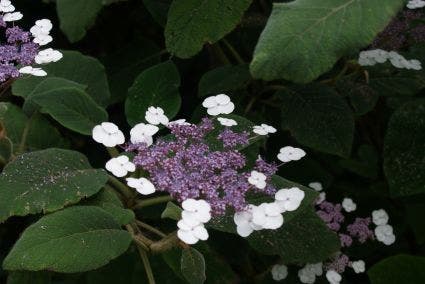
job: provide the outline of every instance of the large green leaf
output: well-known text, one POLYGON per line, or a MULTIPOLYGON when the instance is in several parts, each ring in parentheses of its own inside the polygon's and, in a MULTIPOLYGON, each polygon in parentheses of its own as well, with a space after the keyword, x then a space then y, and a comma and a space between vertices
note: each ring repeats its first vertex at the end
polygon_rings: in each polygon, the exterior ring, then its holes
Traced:
POLYGON ((425 283, 425 257, 406 255, 397 255, 385 259, 376 264, 370 269, 369 268, 368 274, 372 284, 396 284, 403 283, 416 284, 420 284, 425 283))
POLYGON ((23 216, 43 212, 51 212, 62 208, 67 205, 76 203, 85 197, 90 196, 98 192, 105 184, 107 180, 107 174, 102 170, 92 169, 85 156, 77 152, 73 151, 58 149, 50 149, 23 154, 18 157, 12 162, 7 165, 0 176, 0 223, 11 216, 23 216))
POLYGON ((69 273, 87 271, 101 267, 127 250, 131 242, 131 235, 126 231, 122 230, 111 214, 97 207, 83 206, 75 206, 46 216, 26 229, 4 261, 3 266, 6 270, 29 270, 33 271, 46 270, 69 273))
POLYGON ((266 80, 271 80, 283 78, 301 83, 309 82, 330 69, 339 58, 350 53, 355 49, 363 48, 368 45, 396 14, 406 1, 400 0, 323 0, 319 1, 313 0, 298 0, 288 3, 274 3, 272 13, 256 47, 251 65, 251 71, 254 77, 266 80))
POLYGON ((93 127, 103 122, 108 120, 108 115, 106 111, 95 103, 83 90, 76 88, 67 88, 55 89, 47 92, 35 94, 31 96, 31 100, 41 107, 41 112, 47 113, 64 126, 79 133, 87 135, 91 135, 93 127))
POLYGON ((425 154, 425 99, 419 99, 406 103, 395 111, 390 120, 384 143, 384 171, 389 184, 391 194, 394 196, 403 196, 417 194, 425 192, 425 162, 424 158, 425 154))
POLYGON ((200 252, 193 248, 188 248, 183 250, 181 258, 181 271, 185 279, 191 284, 200 284, 204 283, 206 279, 205 270, 206 269, 204 257, 200 252))
POLYGON ((159 24, 164 27, 166 24, 168 11, 171 4, 172 0, 143 0, 143 2, 146 8, 150 13, 155 21, 159 24))
MULTIPOLYGON (((49 64, 42 67, 47 71, 48 75, 47 77, 28 77, 17 80, 12 87, 12 92, 14 95, 26 98, 34 91, 38 84, 50 77, 60 77, 87 87, 87 92, 100 106, 106 106, 110 99, 110 92, 104 66, 96 59, 92 57, 84 55, 76 51, 62 51, 64 57, 58 62, 49 64)), ((69 85, 65 85, 64 87, 69 87, 69 85)))
POLYGON ((148 107, 153 106, 163 108, 167 117, 172 118, 178 113, 181 104, 181 100, 178 89, 180 85, 180 75, 175 65, 170 61, 168 61, 154 66, 142 72, 136 79, 133 85, 129 90, 128 96, 125 105, 125 110, 128 121, 130 125, 134 125, 143 121, 148 107))
POLYGON ((235 0, 231 1, 223 0, 175 0, 171 5, 168 14, 168 18, 165 30, 165 35, 167 50, 171 53, 182 58, 188 58, 198 53, 202 48, 205 43, 215 43, 227 34, 232 31, 239 22, 244 12, 250 5, 253 0, 235 0))
POLYGON ((282 125, 283 129, 290 130, 291 134, 296 138, 298 142, 306 146, 328 153, 339 155, 345 157, 350 155, 354 131, 354 118, 351 110, 342 97, 332 89, 320 84, 313 84, 315 85, 299 86, 290 89, 286 89, 278 93, 283 100, 281 108, 282 116, 282 125))
POLYGON ((42 272, 20 271, 14 271, 10 273, 9 274, 7 280, 7 284, 51 284, 51 273, 47 272, 42 272))

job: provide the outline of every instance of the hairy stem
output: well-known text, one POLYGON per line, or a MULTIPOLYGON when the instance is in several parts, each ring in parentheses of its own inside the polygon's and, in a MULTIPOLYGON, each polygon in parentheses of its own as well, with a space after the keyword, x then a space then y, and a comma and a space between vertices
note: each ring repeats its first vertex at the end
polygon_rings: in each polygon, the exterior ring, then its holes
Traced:
POLYGON ((167 202, 173 200, 173 198, 172 197, 167 195, 168 196, 161 196, 143 200, 138 200, 133 208, 134 209, 138 209, 158 204, 167 202))
POLYGON ((227 48, 238 63, 242 65, 243 64, 245 64, 245 62, 238 52, 236 50, 226 39, 222 39, 222 41, 227 48))
POLYGON ((136 224, 140 227, 145 229, 153 233, 154 233, 162 238, 165 238, 167 235, 159 230, 150 225, 138 220, 136 220, 136 224))
POLYGON ((146 251, 141 246, 137 246, 138 251, 143 263, 145 269, 149 284, 155 284, 155 281, 153 273, 148 256, 146 251))
POLYGON ((127 201, 132 200, 134 195, 132 191, 124 184, 119 180, 113 176, 109 175, 109 177, 108 181, 112 186, 112 187, 116 189, 125 197, 127 201))

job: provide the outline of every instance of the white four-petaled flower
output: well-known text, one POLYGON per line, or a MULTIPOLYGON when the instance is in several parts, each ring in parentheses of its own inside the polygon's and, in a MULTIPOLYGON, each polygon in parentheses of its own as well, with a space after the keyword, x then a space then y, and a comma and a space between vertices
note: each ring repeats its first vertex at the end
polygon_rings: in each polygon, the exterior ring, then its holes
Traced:
POLYGON ((50 20, 46 19, 42 19, 36 21, 34 26, 30 29, 30 31, 33 36, 34 37, 33 42, 38 44, 41 46, 45 45, 51 42, 54 39, 50 36, 50 32, 53 26, 50 20))
POLYGON ((109 122, 104 122, 99 125, 95 126, 92 131, 92 136, 95 141, 102 144, 107 147, 114 147, 117 145, 123 144, 125 142, 125 138, 123 133, 119 130, 118 126, 113 123, 109 122))
POLYGON ((143 195, 148 195, 154 193, 156 190, 154 185, 147 179, 142 177, 143 178, 128 178, 126 179, 127 183, 128 186, 133 188, 137 190, 136 191, 143 195))
POLYGON ((220 94, 218 95, 209 97, 205 99, 202 103, 203 107, 207 108, 207 113, 210 115, 214 116, 222 114, 228 114, 232 113, 235 107, 229 96, 228 96, 224 94, 220 94))
POLYGON ((130 130, 130 139, 131 143, 135 144, 140 143, 146 143, 148 147, 149 146, 153 144, 153 135, 155 135, 159 130, 158 126, 148 124, 140 123, 136 125, 130 130))
POLYGON ((282 189, 275 193, 275 201, 278 206, 279 206, 282 213, 288 211, 293 211, 297 209, 301 205, 303 198, 304 200, 305 195, 304 191, 303 191, 296 187, 291 187, 293 188, 285 189, 286 188, 282 189))
POLYGON ((389 219, 389 217, 387 213, 384 209, 378 209, 380 210, 376 210, 372 211, 372 220, 374 224, 378 226, 381 225, 385 225, 388 223, 389 219))
POLYGON ((340 274, 334 270, 330 270, 326 272, 326 277, 330 284, 339 284, 341 282, 342 278, 340 274))
POLYGON ((38 64, 47 64, 52 62, 56 62, 63 58, 63 54, 57 50, 51 49, 53 48, 49 48, 47 49, 41 50, 35 57, 35 62, 38 64))
POLYGON ((344 198, 342 202, 342 206, 346 212, 352 212, 356 210, 357 206, 353 201, 351 198, 344 198))
POLYGON ((19 69, 19 73, 24 74, 32 75, 38 77, 42 77, 47 75, 47 72, 40 68, 36 68, 31 66, 26 66, 19 69))
POLYGON ((249 205, 247 209, 244 211, 236 212, 234 215, 234 221, 237 227, 237 232, 240 236, 245 237, 249 236, 254 230, 260 230, 263 228, 253 223, 253 209, 257 206, 253 205, 249 205))
POLYGON ((380 225, 375 228, 375 235, 378 241, 379 241, 385 244, 386 245, 390 245, 394 243, 396 238, 393 232, 393 227, 387 224, 385 225, 380 225))
POLYGON ((281 227, 284 221, 283 217, 281 214, 280 206, 275 203, 263 203, 258 206, 253 208, 252 213, 253 216, 252 221, 255 225, 259 226, 265 229, 277 229, 281 227))
POLYGON ((281 148, 279 153, 277 156, 277 158, 281 161, 285 163, 287 162, 299 160, 305 156, 306 155, 305 151, 299 148, 291 147, 292 146, 287 146, 282 148, 281 148))
POLYGON ((260 189, 264 189, 266 186, 266 181, 267 177, 264 174, 254 170, 252 171, 251 172, 249 179, 248 177, 248 182, 256 187, 260 189))
POLYGON ((23 14, 19 12, 14 12, 10 13, 7 13, 3 15, 3 21, 6 22, 11 22, 21 20, 23 18, 23 14))
POLYGON ((182 218, 187 224, 195 226, 196 225, 200 223, 204 223, 208 222, 211 218, 211 213, 210 215, 211 208, 209 204, 204 200, 186 199, 182 204, 183 209, 182 214, 182 218))
POLYGON ((15 7, 11 4, 11 1, 7 0, 1 0, 0 3, 0 12, 7 13, 9 13, 15 11, 15 7))
POLYGON ((282 264, 276 264, 272 267, 271 272, 273 280, 278 281, 280 281, 284 279, 288 276, 288 267, 282 264))
POLYGON ((153 125, 160 125, 158 124, 168 125, 169 121, 168 117, 164 114, 164 110, 160 107, 158 107, 150 106, 146 112, 145 115, 145 120, 149 123, 153 125))
POLYGON ((194 226, 187 224, 185 220, 183 219, 177 223, 177 225, 179 229, 177 233, 178 238, 187 244, 191 244, 189 245, 195 244, 200 240, 207 240, 209 236, 208 231, 205 229, 204 224, 200 223, 199 224, 194 226))
POLYGON ((217 119, 220 123, 221 125, 229 127, 234 126, 238 125, 237 124, 237 122, 235 120, 221 117, 218 117, 217 119))
POLYGON ((321 183, 319 182, 312 182, 308 184, 308 186, 316 191, 322 191, 323 189, 323 187, 321 183))
POLYGON ((131 162, 127 156, 123 155, 110 159, 106 164, 106 169, 111 172, 114 176, 118 177, 122 177, 126 176, 129 172, 134 172, 136 169, 135 165, 131 162))
POLYGON ((273 127, 266 124, 260 124, 262 125, 254 126, 253 128, 253 132, 259 135, 263 135, 261 136, 267 135, 271 133, 275 133, 277 131, 276 128, 273 127))
POLYGON ((320 261, 319 263, 311 264, 306 264, 303 268, 298 271, 298 276, 300 280, 300 282, 308 284, 312 284, 316 281, 316 276, 321 276, 323 273, 323 265, 320 261))
POLYGON ((352 267, 355 273, 361 273, 365 272, 365 262, 362 260, 357 260, 359 261, 354 261, 351 263, 351 267, 352 267))
POLYGON ((407 3, 406 7, 410 9, 416 9, 425 7, 425 1, 421 0, 411 0, 407 3))

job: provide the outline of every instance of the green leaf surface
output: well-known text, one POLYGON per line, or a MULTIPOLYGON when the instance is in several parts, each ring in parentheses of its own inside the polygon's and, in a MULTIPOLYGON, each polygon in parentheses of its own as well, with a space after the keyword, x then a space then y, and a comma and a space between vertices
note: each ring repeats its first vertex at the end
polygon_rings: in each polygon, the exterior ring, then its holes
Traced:
POLYGON ((178 113, 181 104, 181 100, 178 89, 180 85, 180 76, 176 66, 170 61, 168 61, 154 66, 144 71, 138 76, 129 90, 127 99, 125 105, 125 110, 128 123, 132 125, 145 121, 145 113, 150 106, 160 107, 163 108, 166 116, 171 119, 178 113))
POLYGON ((102 106, 106 106, 109 102, 110 98, 110 93, 108 83, 104 66, 95 58, 81 54, 80 52, 74 51, 61 51, 64 56, 60 61, 43 66, 43 68, 48 73, 47 77, 36 77, 32 76, 19 79, 12 85, 12 92, 14 95, 26 98, 34 91, 38 84, 50 77, 60 77, 87 87, 87 92, 93 100, 102 106))
POLYGON ((178 221, 182 218, 181 217, 182 208, 181 208, 173 202, 169 201, 166 206, 160 217, 164 219, 167 218, 178 221))
POLYGON ((396 255, 385 259, 376 264, 368 270, 368 275, 372 284, 397 284, 401 283, 418 284, 425 283, 425 257, 406 255, 396 255))
POLYGON ((19 156, 12 162, 7 165, 0 176, 0 223, 11 216, 23 216, 43 212, 50 212, 58 210, 70 204, 78 203, 82 198, 93 195, 99 191, 105 184, 107 180, 107 174, 102 170, 92 169, 85 156, 78 152, 59 149, 49 149, 28 153, 19 156))
POLYGON ((306 83, 315 79, 323 73, 331 69, 339 58, 350 53, 356 49, 366 47, 397 13, 405 2, 401 0, 323 0, 319 2, 315 0, 297 0, 289 3, 274 3, 271 15, 255 49, 254 56, 250 68, 254 77, 266 80, 271 80, 284 78, 299 83, 306 83))
POLYGON ((13 145, 12 141, 8 138, 6 137, 2 137, 4 138, 0 138, 0 163, 4 165, 5 164, 8 162, 11 157, 13 153, 13 145))
POLYGON ((291 89, 280 90, 278 94, 282 100, 281 110, 282 114, 282 128, 290 131, 297 141, 304 145, 320 151, 345 157, 350 156, 354 132, 354 118, 351 110, 342 97, 332 89, 326 86, 319 84, 312 84, 314 85, 298 86, 291 89))
POLYGON ((205 43, 213 44, 222 38, 234 29, 239 22, 243 14, 251 4, 252 0, 235 0, 231 1, 221 0, 180 0, 172 2, 168 14, 168 18, 165 30, 165 37, 167 50, 171 53, 181 58, 188 58, 198 53, 202 48, 205 43))
POLYGON ((89 271, 103 266, 126 251, 131 243, 131 235, 126 231, 122 230, 111 214, 97 207, 83 206, 75 206, 46 216, 26 229, 4 261, 2 266, 7 270, 29 270, 33 271, 46 270, 69 273, 89 271))
POLYGON ((93 127, 103 122, 108 120, 108 115, 106 111, 95 103, 84 91, 76 88, 61 88, 50 91, 33 95, 31 98, 37 105, 41 107, 41 112, 47 113, 64 126, 79 133, 87 135, 91 135, 93 127))
POLYGON ((425 131, 425 99, 419 99, 407 103, 403 105, 394 112, 390 120, 384 142, 384 171, 388 181, 391 195, 397 197, 417 194, 425 192, 425 131))
POLYGON ((51 274, 48 272, 42 272, 20 271, 14 271, 10 273, 9 274, 7 280, 7 284, 48 284, 52 283, 51 278, 51 274))
POLYGON ((205 270, 206 270, 205 261, 203 255, 197 250, 193 248, 188 248, 183 250, 181 258, 181 271, 188 283, 193 284, 200 284, 204 283, 206 279, 205 270))
POLYGON ((237 90, 243 88, 251 78, 247 65, 226 65, 209 71, 204 74, 201 79, 199 83, 198 90, 198 96, 203 97, 209 95, 214 95, 225 92, 230 91, 237 90))
POLYGON ((143 2, 146 8, 152 16, 155 21, 160 25, 163 27, 165 27, 167 20, 168 11, 171 4, 172 0, 143 0, 143 2))

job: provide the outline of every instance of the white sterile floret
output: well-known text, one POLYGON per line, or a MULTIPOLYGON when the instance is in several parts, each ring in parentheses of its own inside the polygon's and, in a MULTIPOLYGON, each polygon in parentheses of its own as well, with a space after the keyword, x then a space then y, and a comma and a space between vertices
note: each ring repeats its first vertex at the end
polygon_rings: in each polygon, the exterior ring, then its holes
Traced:
POLYGON ((47 64, 52 62, 56 62, 63 58, 63 54, 60 52, 51 48, 47 48, 49 49, 41 50, 35 57, 35 62, 38 64, 47 64))
POLYGON ((6 22, 11 22, 21 20, 23 18, 23 14, 20 12, 14 12, 10 13, 7 13, 3 15, 3 21, 6 22))
POLYGON ((143 178, 127 178, 126 180, 129 187, 136 189, 136 191, 143 195, 148 195, 154 193, 156 190, 154 185, 147 179, 142 177, 143 178))
POLYGON ((150 106, 146 112, 145 116, 145 120, 149 123, 153 125, 160 125, 158 124, 168 125, 169 121, 168 117, 164 114, 164 110, 162 108, 158 107, 150 106))
POLYGON ((387 213, 384 209, 378 209, 380 210, 376 210, 372 211, 372 220, 374 224, 378 226, 381 225, 385 225, 388 223, 389 219, 389 217, 387 213))
POLYGON ((253 127, 253 132, 259 135, 263 135, 261 136, 267 135, 271 133, 276 133, 277 129, 273 127, 266 124, 261 124, 261 125, 253 127))
POLYGON ((357 260, 359 261, 354 261, 351 263, 351 267, 352 267, 355 273, 364 273, 365 271, 365 262, 362 260, 357 260))
POLYGON ((293 188, 285 189, 280 189, 277 193, 276 191, 275 196, 276 204, 279 206, 282 213, 288 211, 292 211, 297 210, 305 196, 305 192, 296 187, 291 187, 293 188))
POLYGON ((317 198, 316 200, 316 204, 320 204, 324 201, 326 200, 326 194, 325 192, 321 192, 317 198))
POLYGON ((339 284, 341 282, 342 278, 342 277, 339 273, 334 270, 330 270, 326 272, 326 277, 330 284, 339 284))
POLYGON ((153 135, 155 135, 159 130, 158 126, 148 124, 140 123, 136 125, 130 130, 130 139, 131 143, 135 144, 140 143, 146 143, 148 147, 149 146, 153 144, 153 135))
POLYGON ((182 219, 188 224, 194 226, 200 223, 204 223, 208 222, 211 218, 211 207, 208 202, 204 200, 186 199, 182 204, 182 208, 184 209, 182 212, 182 219))
POLYGON ((174 125, 191 125, 190 123, 185 120, 187 119, 177 119, 179 120, 171 121, 168 123, 169 126, 174 125))
POLYGON ((127 156, 123 155, 122 155, 115 158, 110 159, 106 164, 105 166, 107 170, 111 172, 114 176, 118 177, 122 177, 126 176, 129 172, 134 172, 136 169, 135 165, 131 162, 127 156))
POLYGON ((358 63, 363 66, 372 66, 376 64, 377 63, 383 63, 387 61, 388 57, 388 52, 384 50, 380 49, 373 49, 375 50, 371 50, 361 51, 359 55, 358 63))
POLYGON ((0 12, 7 13, 9 13, 15 11, 15 7, 11 4, 11 1, 7 0, 1 0, 0 3, 0 12))
POLYGON ((346 212, 351 212, 355 211, 357 207, 356 202, 355 204, 351 198, 344 198, 342 202, 342 206, 346 212))
POLYGON ((377 239, 379 241, 385 244, 386 245, 390 245, 394 243, 396 238, 395 237, 392 226, 388 225, 380 225, 376 227, 374 232, 377 239))
POLYGON ((217 119, 220 123, 221 125, 230 127, 232 126, 236 126, 237 124, 237 122, 235 120, 221 117, 218 117, 217 119))
POLYGON ((254 230, 261 230, 263 226, 259 226, 253 223, 253 209, 257 207, 254 205, 249 205, 246 211, 236 212, 234 215, 234 221, 237 226, 237 232, 240 236, 245 237, 249 236, 254 230))
POLYGON ((264 174, 254 170, 255 171, 251 171, 250 177, 248 178, 248 182, 256 187, 260 189, 264 189, 266 186, 266 181, 267 177, 264 174))
POLYGON ((39 44, 37 45, 43 46, 48 44, 53 41, 53 38, 49 35, 40 35, 36 36, 33 40, 33 42, 39 44))
POLYGON ((277 158, 281 161, 285 163, 287 162, 299 160, 305 156, 306 155, 305 151, 299 148, 291 147, 292 146, 287 146, 282 148, 281 148, 279 153, 277 156, 277 158))
POLYGON ((202 103, 203 107, 207 108, 207 113, 210 115, 214 116, 222 114, 228 114, 232 113, 235 107, 235 105, 231 101, 230 97, 224 94, 220 94, 218 95, 209 97, 205 99, 202 103))
POLYGON ((177 225, 179 229, 177 233, 178 238, 187 244, 191 244, 189 245, 195 244, 200 240, 207 240, 209 236, 207 231, 202 223, 193 226, 187 223, 186 220, 182 219, 177 224, 177 225))
POLYGON ((109 122, 104 122, 99 125, 95 126, 92 131, 92 138, 97 142, 102 144, 107 147, 114 147, 117 145, 123 144, 125 142, 125 138, 123 133, 119 130, 118 126, 113 123, 109 122))
POLYGON ((47 72, 40 68, 36 68, 31 66, 26 66, 19 69, 19 73, 23 74, 34 75, 32 76, 42 77, 47 75, 47 72))
POLYGON ((276 264, 272 267, 271 272, 273 280, 278 281, 285 279, 288 275, 288 267, 282 264, 276 264))
POLYGON ((321 183, 319 182, 312 182, 308 184, 308 186, 316 191, 322 191, 323 189, 323 187, 321 183))
POLYGON ((425 7, 425 1, 421 0, 411 0, 407 3, 406 7, 410 9, 416 9, 425 7))
POLYGON ((280 228, 283 224, 284 219, 281 213, 280 207, 275 203, 262 203, 262 204, 252 209, 252 217, 253 215, 252 221, 255 225, 260 226, 265 229, 276 229, 280 228))
POLYGON ((298 271, 298 276, 301 282, 311 284, 315 282, 316 278, 316 276, 321 276, 323 273, 323 265, 320 261, 320 263, 312 264, 306 264, 303 268, 298 271))

